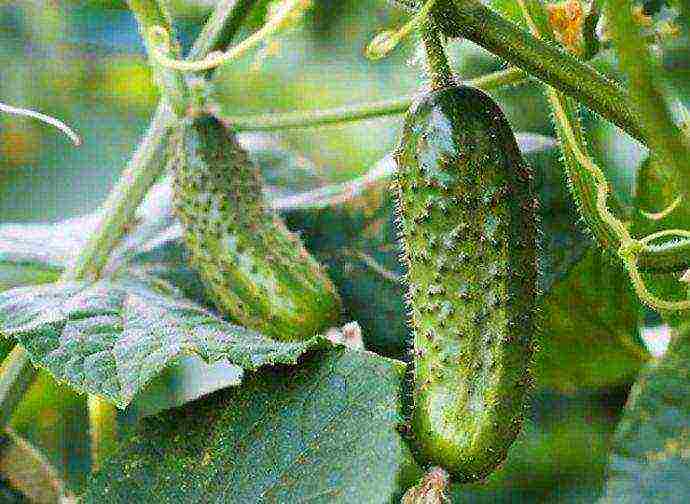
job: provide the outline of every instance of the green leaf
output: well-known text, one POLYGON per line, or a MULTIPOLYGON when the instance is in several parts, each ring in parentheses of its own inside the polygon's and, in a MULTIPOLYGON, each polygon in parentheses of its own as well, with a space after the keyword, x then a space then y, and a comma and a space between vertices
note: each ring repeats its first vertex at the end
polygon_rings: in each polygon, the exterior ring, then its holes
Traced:
POLYGON ((675 329, 668 350, 659 361, 650 365, 642 374, 633 389, 615 437, 609 467, 609 478, 604 502, 627 503, 678 503, 690 501, 690 390, 690 325, 686 322, 675 329))
POLYGON ((245 369, 255 369, 268 364, 293 363, 307 350, 324 343, 317 337, 303 342, 287 343, 277 342, 253 331, 225 322, 194 303, 166 292, 157 291, 141 282, 124 280, 113 282, 104 280, 95 283, 69 282, 13 289, 0 294, 0 329, 5 335, 15 337, 26 349, 35 365, 46 368, 59 380, 67 381, 76 390, 101 396, 123 408, 130 403, 135 394, 172 362, 183 355, 197 355, 209 363, 225 359, 245 369))
POLYGON ((54 282, 59 276, 67 251, 75 244, 71 241, 70 224, 85 224, 75 219, 70 221, 65 221, 63 226, 44 224, 7 224, 0 226, 0 291, 20 286, 54 282))
POLYGON ((3 338, 0 334, 0 366, 2 366, 2 363, 6 356, 10 353, 16 343, 12 340, 7 338, 3 338))
POLYGON ((405 373, 404 364, 366 352, 332 349, 308 356, 301 367, 280 367, 267 369, 248 378, 241 389, 227 389, 185 407, 145 420, 140 428, 128 437, 119 451, 91 481, 83 498, 84 503, 102 502, 105 494, 109 502, 312 502, 383 503, 394 502, 412 482, 421 475, 397 429, 400 423, 401 384, 405 373))
POLYGON ((568 393, 583 389, 600 389, 632 382, 642 365, 648 360, 649 356, 638 335, 639 302, 621 265, 604 258, 600 249, 592 246, 583 259, 573 267, 565 278, 555 284, 543 301, 542 344, 535 357, 534 373, 539 385, 568 393))

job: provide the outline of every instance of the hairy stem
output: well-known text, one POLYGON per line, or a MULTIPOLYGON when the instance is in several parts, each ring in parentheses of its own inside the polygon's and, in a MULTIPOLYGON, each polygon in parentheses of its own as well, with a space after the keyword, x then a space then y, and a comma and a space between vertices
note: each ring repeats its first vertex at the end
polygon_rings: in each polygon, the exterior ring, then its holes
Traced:
POLYGON ((432 90, 436 90, 453 86, 455 82, 453 76, 441 38, 441 35, 431 17, 427 17, 422 23, 420 27, 422 41, 425 48, 427 69, 430 77, 432 90))
POLYGON ((63 274, 64 281, 97 277, 107 263, 110 254, 127 230, 127 225, 132 222, 137 208, 147 192, 164 169, 162 149, 163 144, 175 122, 170 108, 163 102, 157 109, 149 129, 132 156, 115 187, 110 193, 102 208, 102 216, 98 226, 75 261, 63 274))
MULTIPOLYGON (((136 19, 154 74, 156 82, 163 92, 164 99, 169 103, 173 111, 179 115, 183 115, 186 108, 188 92, 182 75, 178 72, 172 71, 158 64, 156 60, 150 57, 155 48, 148 33, 155 26, 164 26, 170 33, 172 29, 168 13, 164 11, 156 0, 127 0, 128 4, 136 19)), ((174 58, 179 55, 179 45, 175 42, 168 46, 168 57, 174 58)))
MULTIPOLYGON (((571 193, 588 227, 601 247, 616 254, 620 252, 621 247, 629 249, 635 242, 644 245, 637 248, 634 257, 623 258, 632 269, 639 268, 644 271, 670 271, 681 270, 690 266, 690 241, 670 242, 670 246, 662 250, 648 246, 645 240, 635 241, 614 215, 620 212, 620 205, 609 192, 608 183, 598 168, 589 160, 584 133, 578 113, 578 104, 572 99, 550 86, 544 85, 545 92, 553 117, 563 156, 563 162, 571 193), (613 212, 609 211, 606 201, 613 208, 613 212), (604 194, 602 203, 602 190, 604 194)), ((542 36, 541 31, 536 25, 529 12, 524 0, 517 0, 523 15, 532 33, 538 38, 542 36)), ((640 275, 630 270, 631 279, 639 293, 649 298, 644 285, 636 282, 640 275)), ((673 230, 674 236, 684 236, 677 230, 673 230)), ((650 298, 658 305, 656 298, 650 298)))
MULTIPOLYGON (((409 95, 391 99, 321 110, 267 114, 247 115, 223 115, 219 113, 218 107, 214 107, 213 113, 217 115, 235 131, 268 131, 282 129, 312 127, 367 119, 379 117, 403 114, 409 107, 413 99, 413 95, 409 95)), ((522 70, 513 67, 467 81, 466 84, 487 91, 510 85, 518 84, 526 81, 528 77, 522 70)))
POLYGON ((476 0, 448 0, 448 5, 443 11, 450 16, 449 22, 466 38, 544 82, 573 97, 591 109, 614 123, 635 138, 646 143, 647 133, 636 111, 630 106, 628 93, 616 83, 586 63, 582 62, 558 45, 540 40, 522 28, 505 19, 497 13, 476 0))
POLYGON ((672 118, 659 87, 661 69, 654 65, 648 49, 632 16, 632 2, 628 0, 607 0, 607 14, 611 22, 614 47, 617 53, 620 66, 629 78, 629 85, 632 104, 637 111, 646 133, 647 145, 673 183, 681 184, 678 188, 684 196, 690 195, 690 149, 685 145, 683 134, 672 118))

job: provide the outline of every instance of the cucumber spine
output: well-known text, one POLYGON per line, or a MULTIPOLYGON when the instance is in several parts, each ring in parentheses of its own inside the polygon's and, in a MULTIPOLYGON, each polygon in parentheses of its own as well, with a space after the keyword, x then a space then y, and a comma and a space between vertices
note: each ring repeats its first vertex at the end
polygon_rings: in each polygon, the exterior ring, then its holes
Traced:
POLYGON ((538 205, 532 189, 532 172, 522 158, 508 122, 492 99, 477 89, 457 85, 423 95, 414 102, 406 117, 401 141, 395 155, 399 167, 393 183, 397 196, 402 258, 406 266, 407 298, 414 335, 414 404, 411 421, 416 448, 425 461, 444 467, 459 481, 481 480, 503 461, 520 429, 528 390, 531 381, 530 366, 535 342, 538 262, 538 205))
POLYGON ((308 338, 338 324, 340 315, 340 301, 335 288, 323 269, 304 248, 298 236, 290 232, 278 215, 268 212, 262 193, 262 181, 258 167, 254 165, 232 131, 211 115, 203 114, 185 118, 171 140, 171 166, 173 173, 173 189, 175 209, 184 231, 184 238, 191 262, 200 275, 209 297, 220 312, 243 325, 280 340, 296 340, 308 338))

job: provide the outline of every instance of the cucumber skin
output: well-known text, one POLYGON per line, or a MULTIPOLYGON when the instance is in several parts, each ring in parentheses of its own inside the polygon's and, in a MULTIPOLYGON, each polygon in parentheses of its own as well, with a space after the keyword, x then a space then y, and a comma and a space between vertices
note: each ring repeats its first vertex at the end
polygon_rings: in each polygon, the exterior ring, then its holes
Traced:
POLYGON ((494 101, 477 89, 457 85, 427 94, 416 100, 408 112, 396 158, 399 167, 393 183, 397 194, 400 236, 407 270, 408 300, 414 337, 414 407, 411 421, 415 444, 423 460, 444 467, 459 481, 481 480, 503 461, 521 427, 527 394, 531 381, 530 367, 535 339, 539 236, 538 205, 533 193, 531 170, 523 160, 510 126, 494 101))
POLYGON ((288 230, 278 216, 267 212, 262 192, 262 181, 259 171, 239 144, 234 134, 210 114, 194 118, 185 118, 171 140, 171 158, 175 209, 184 229, 184 239, 191 256, 191 262, 200 275, 209 296, 219 311, 241 324, 276 339, 289 341, 305 339, 338 324, 340 316, 340 300, 334 286, 323 269, 304 248, 299 238, 288 230))

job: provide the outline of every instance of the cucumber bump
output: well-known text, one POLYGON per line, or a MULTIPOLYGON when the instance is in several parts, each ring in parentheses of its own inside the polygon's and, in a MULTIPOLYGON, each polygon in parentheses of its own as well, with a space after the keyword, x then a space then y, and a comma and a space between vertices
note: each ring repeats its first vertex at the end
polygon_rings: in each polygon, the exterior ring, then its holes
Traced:
POLYGON ((399 167, 393 183, 397 194, 400 236, 406 268, 407 296, 414 336, 414 408, 411 421, 416 447, 424 460, 447 469, 458 481, 481 480, 503 461, 520 428, 530 379, 530 369, 536 325, 538 222, 538 205, 533 193, 531 170, 522 159, 514 136, 502 112, 490 97, 473 87, 453 86, 423 95, 414 102, 406 117, 401 141, 395 155, 399 167))
POLYGON ((289 231, 279 217, 268 212, 263 198, 260 172, 239 144, 234 134, 212 115, 185 118, 171 140, 171 162, 174 175, 173 189, 176 211, 184 229, 184 238, 191 257, 191 263, 198 271, 210 298, 221 313, 248 327, 280 340, 295 340, 308 338, 337 324, 340 316, 340 300, 334 287, 322 268, 305 249, 297 236, 289 231))

